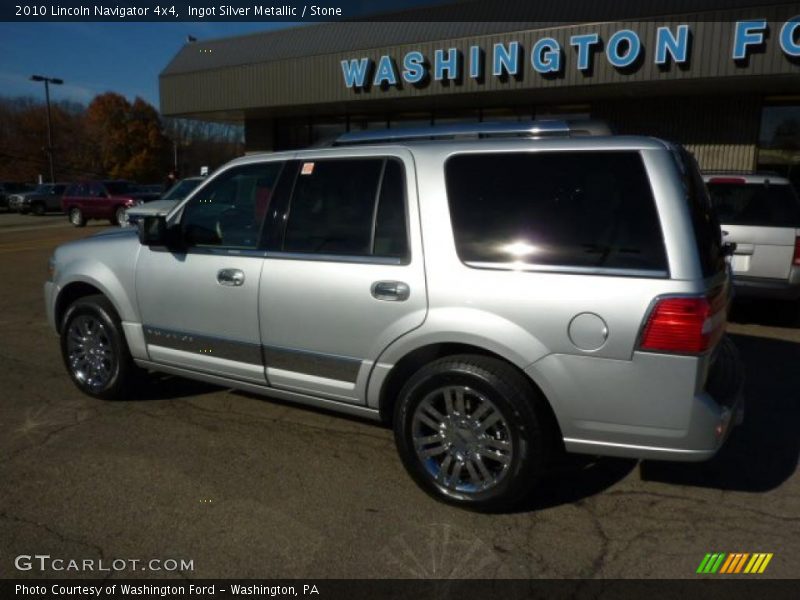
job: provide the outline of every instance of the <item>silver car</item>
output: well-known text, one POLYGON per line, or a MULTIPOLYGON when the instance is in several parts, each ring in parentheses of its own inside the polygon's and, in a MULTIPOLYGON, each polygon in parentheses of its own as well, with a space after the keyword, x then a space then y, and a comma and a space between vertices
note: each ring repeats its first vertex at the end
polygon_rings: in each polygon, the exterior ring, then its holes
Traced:
POLYGON ((705 173, 704 177, 727 242, 736 243, 736 248, 731 263, 737 293, 743 296, 796 300, 800 299, 800 199, 788 179, 771 174, 705 173))
POLYGON ((724 333, 731 290, 719 228, 694 160, 681 148, 653 138, 604 136, 602 127, 546 121, 529 123, 475 124, 416 130, 345 133, 332 147, 243 157, 223 167, 165 215, 146 215, 139 227, 105 233, 58 247, 45 288, 48 319, 60 336, 65 366, 76 385, 88 395, 108 399, 128 396, 141 370, 165 372, 391 423, 404 466, 423 490, 440 499, 479 511, 512 506, 532 490, 559 451, 698 462, 716 454, 740 415, 742 383, 737 355, 724 333))

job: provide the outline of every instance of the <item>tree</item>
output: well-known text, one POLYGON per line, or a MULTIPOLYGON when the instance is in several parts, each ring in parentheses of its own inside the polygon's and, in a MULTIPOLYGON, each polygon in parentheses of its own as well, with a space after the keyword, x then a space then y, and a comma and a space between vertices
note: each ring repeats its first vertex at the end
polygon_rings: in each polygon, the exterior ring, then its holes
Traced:
POLYGON ((96 159, 101 170, 113 178, 131 179, 137 181, 159 181, 163 176, 168 155, 169 142, 163 133, 159 116, 154 107, 137 97, 132 104, 119 94, 109 92, 98 96, 91 102, 86 112, 87 126, 91 138, 96 141, 97 154, 96 159))

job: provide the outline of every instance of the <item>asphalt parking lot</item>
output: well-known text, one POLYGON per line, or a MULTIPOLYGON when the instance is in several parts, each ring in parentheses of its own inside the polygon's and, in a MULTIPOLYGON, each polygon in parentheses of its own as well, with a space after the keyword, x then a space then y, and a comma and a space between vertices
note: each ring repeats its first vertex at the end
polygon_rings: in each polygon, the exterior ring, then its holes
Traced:
POLYGON ((800 435, 800 309, 761 303, 738 306, 729 329, 747 364, 747 418, 715 461, 706 464, 639 463, 623 460, 577 458, 560 465, 528 507, 509 515, 478 515, 439 504, 418 490, 403 470, 389 430, 367 422, 177 379, 166 379, 137 401, 105 402, 85 397, 74 388, 62 366, 55 335, 46 326, 41 290, 50 253, 57 244, 102 230, 104 223, 74 230, 63 216, 43 218, 0 215, 0 577, 42 577, 40 571, 15 571, 14 556, 43 554, 70 559, 181 559, 193 561, 193 569, 178 573, 126 570, 112 576, 360 578, 394 577, 569 578, 691 578, 707 552, 774 552, 774 557, 763 577, 787 578, 800 576, 800 478, 797 473, 800 435))

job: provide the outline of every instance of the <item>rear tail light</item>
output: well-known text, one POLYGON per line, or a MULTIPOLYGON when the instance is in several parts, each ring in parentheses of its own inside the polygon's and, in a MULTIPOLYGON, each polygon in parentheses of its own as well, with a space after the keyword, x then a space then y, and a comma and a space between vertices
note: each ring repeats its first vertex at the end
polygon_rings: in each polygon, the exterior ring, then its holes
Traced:
POLYGON ((793 265, 800 266, 800 237, 796 237, 795 244, 793 259, 793 265))
POLYGON ((658 300, 650 313, 641 338, 640 350, 688 354, 700 354, 714 346, 723 334, 726 320, 726 302, 724 294, 721 292, 709 297, 697 297, 691 296, 662 298, 658 300))

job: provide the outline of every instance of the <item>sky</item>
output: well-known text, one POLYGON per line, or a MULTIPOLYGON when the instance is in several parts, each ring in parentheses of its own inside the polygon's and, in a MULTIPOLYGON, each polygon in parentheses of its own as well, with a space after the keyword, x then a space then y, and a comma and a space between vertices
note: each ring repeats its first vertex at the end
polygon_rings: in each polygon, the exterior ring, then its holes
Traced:
MULTIPOLYGON (((191 22, 162 23, 110 22, 0 22, 0 96, 44 96, 43 84, 29 81, 32 74, 64 79, 64 86, 51 86, 51 101, 68 100, 88 104, 95 95, 110 91, 120 93, 132 100, 138 95, 158 108, 158 76, 186 41, 187 35, 191 35, 199 41, 302 25, 289 22, 218 22, 200 20, 191 22)), ((380 12, 422 5, 446 3, 454 0, 381 0, 380 12)), ((363 14, 374 12, 376 4, 371 0, 353 0, 352 4, 363 14)))
POLYGON ((61 78, 65 83, 61 86, 51 86, 51 101, 70 100, 88 104, 95 95, 109 91, 120 93, 132 100, 138 95, 158 108, 158 76, 186 41, 187 34, 203 40, 295 26, 286 22, 204 22, 167 23, 66 23, 41 22, 37 23, 0 23, 0 96, 25 96, 44 97, 43 84, 29 81, 32 74, 61 78))

